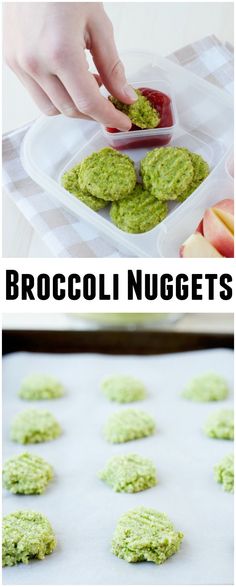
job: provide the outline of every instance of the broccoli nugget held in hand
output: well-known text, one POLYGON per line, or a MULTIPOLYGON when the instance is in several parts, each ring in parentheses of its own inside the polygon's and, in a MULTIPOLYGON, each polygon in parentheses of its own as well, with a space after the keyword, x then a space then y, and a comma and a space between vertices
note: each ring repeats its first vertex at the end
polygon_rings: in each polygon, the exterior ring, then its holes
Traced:
POLYGON ((153 106, 147 97, 143 96, 140 90, 135 90, 137 96, 137 100, 133 104, 129 105, 123 103, 113 96, 109 96, 109 99, 116 108, 126 114, 130 119, 133 124, 139 128, 144 129, 152 129, 157 127, 160 123, 161 118, 159 113, 153 106))

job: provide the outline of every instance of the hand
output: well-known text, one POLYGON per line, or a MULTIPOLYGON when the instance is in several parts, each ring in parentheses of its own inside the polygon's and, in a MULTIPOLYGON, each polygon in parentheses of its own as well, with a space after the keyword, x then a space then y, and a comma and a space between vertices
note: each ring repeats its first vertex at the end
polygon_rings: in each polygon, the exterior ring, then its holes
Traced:
POLYGON ((111 127, 124 131, 131 129, 131 122, 125 114, 117 110, 99 91, 99 85, 104 84, 110 93, 125 103, 130 104, 136 100, 136 95, 127 82, 123 65, 119 58, 114 40, 112 25, 103 8, 102 3, 60 2, 41 2, 15 3, 7 2, 5 6, 5 54, 7 63, 26 87, 41 111, 48 115, 55 115, 62 113, 67 116, 93 119, 111 127), (90 50, 99 75, 93 75, 89 72, 84 49, 90 50))

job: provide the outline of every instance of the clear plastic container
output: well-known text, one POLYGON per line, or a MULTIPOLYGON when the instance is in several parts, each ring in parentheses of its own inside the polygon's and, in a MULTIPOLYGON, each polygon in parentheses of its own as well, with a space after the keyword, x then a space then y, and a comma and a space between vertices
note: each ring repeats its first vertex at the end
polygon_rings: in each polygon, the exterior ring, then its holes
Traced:
MULTIPOLYGON (((127 256, 133 255, 139 257, 178 257, 179 246, 197 225, 202 212, 212 203, 233 195, 233 181, 226 171, 226 166, 233 144, 233 101, 230 95, 173 62, 155 55, 136 52, 128 52, 123 56, 128 78, 132 85, 136 79, 163 79, 175 88, 175 97, 178 114, 178 121, 170 145, 183 146, 202 155, 211 168, 210 176, 190 196, 183 204, 170 203, 168 217, 153 229, 143 234, 130 234, 122 231, 110 221, 109 207, 96 213, 60 185, 61 173, 91 153, 100 149, 107 145, 106 138, 96 123, 63 117, 42 117, 31 127, 26 136, 21 151, 22 164, 30 176, 54 198, 56 206, 60 205, 74 214, 75 218, 83 219, 127 256)), ((141 159, 145 156, 148 148, 126 150, 126 152, 135 162, 137 168, 141 159)))
POLYGON ((225 169, 227 174, 230 179, 234 179, 234 153, 233 149, 232 149, 229 154, 226 160, 225 165, 225 169))
MULTIPOLYGON (((126 132, 118 131, 113 133, 106 130, 106 126, 101 125, 103 134, 110 146, 116 149, 127 149, 155 147, 159 147, 167 145, 171 140, 178 123, 178 119, 175 96, 174 95, 173 90, 170 84, 163 80, 149 80, 147 81, 131 82, 132 87, 137 88, 144 87, 159 91, 167 95, 171 101, 170 106, 173 122, 172 126, 152 129, 134 130, 126 132)), ((102 90, 103 95, 107 97, 109 94, 104 87, 102 90)))

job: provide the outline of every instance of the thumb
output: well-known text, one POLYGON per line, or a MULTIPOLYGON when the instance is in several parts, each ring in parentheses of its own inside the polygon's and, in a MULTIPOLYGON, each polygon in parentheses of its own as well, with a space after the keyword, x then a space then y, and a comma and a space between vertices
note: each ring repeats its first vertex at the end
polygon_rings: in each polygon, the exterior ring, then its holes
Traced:
POLYGON ((105 86, 112 95, 120 100, 125 103, 130 104, 134 103, 137 99, 137 95, 132 87, 128 83, 126 79, 124 67, 122 63, 118 57, 118 61, 116 61, 115 65, 112 65, 112 62, 108 62, 104 63, 104 75, 100 74, 104 79, 103 82, 105 86), (106 71, 110 71, 109 77, 106 75, 106 71))
POLYGON ((119 57, 116 47, 113 34, 111 25, 105 33, 103 28, 102 37, 97 30, 94 35, 95 36, 91 40, 90 50, 101 79, 108 91, 115 97, 124 103, 131 104, 137 100, 137 96, 134 90, 128 83, 125 74, 124 66, 119 57))

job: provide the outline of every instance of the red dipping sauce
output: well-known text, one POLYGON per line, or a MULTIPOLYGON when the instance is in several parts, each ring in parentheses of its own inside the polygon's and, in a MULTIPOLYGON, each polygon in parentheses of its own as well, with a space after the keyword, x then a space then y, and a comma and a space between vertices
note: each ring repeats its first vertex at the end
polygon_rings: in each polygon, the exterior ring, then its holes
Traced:
MULTIPOLYGON (((171 103, 169 96, 160 91, 149 88, 140 87, 142 88, 138 88, 142 94, 144 96, 148 99, 159 114, 161 119, 159 125, 154 129, 142 129, 133 124, 129 132, 138 131, 143 133, 148 132, 149 134, 146 138, 144 133, 141 138, 130 135, 130 141, 128 137, 122 144, 122 136, 120 142, 114 143, 114 147, 118 149, 124 149, 141 147, 162 146, 168 144, 172 137, 171 133, 156 134, 150 135, 150 131, 158 130, 162 128, 165 129, 174 125, 171 103)), ((107 127, 106 131, 110 133, 122 133, 117 129, 107 127)))

